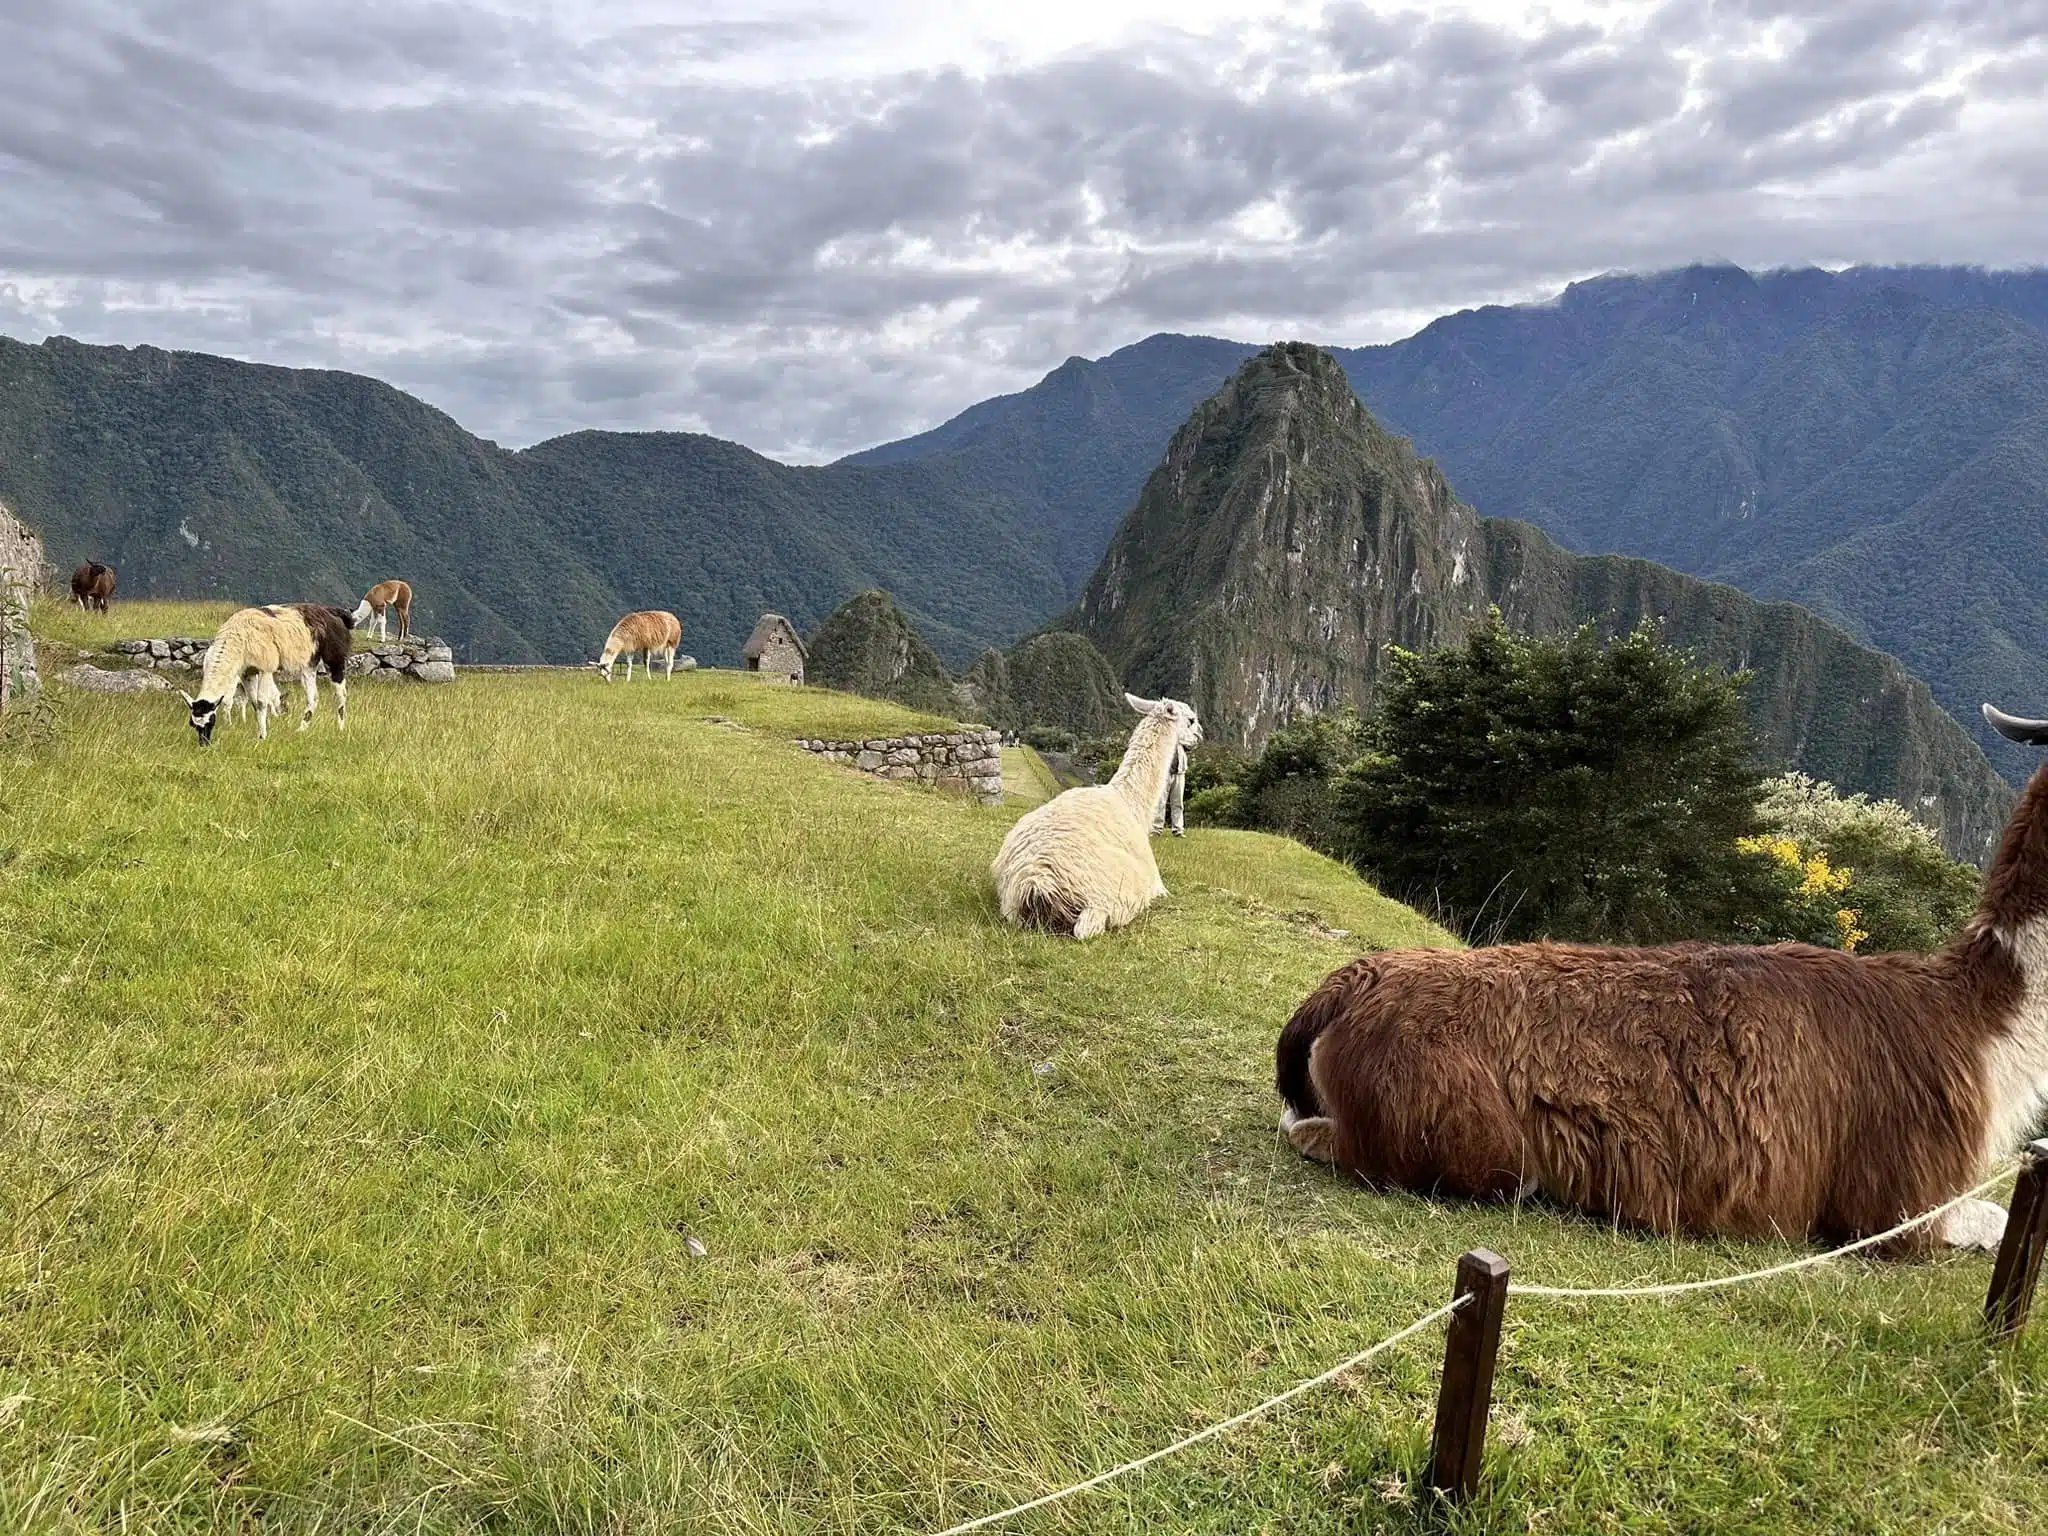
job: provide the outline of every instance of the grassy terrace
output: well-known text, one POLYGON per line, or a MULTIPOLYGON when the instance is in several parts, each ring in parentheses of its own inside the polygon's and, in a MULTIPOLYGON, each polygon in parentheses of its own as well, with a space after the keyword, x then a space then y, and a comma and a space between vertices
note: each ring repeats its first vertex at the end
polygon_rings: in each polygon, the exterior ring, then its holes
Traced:
MULTIPOLYGON (((996 810, 870 780, 788 749, 787 736, 892 731, 916 718, 882 705, 706 671, 627 687, 566 673, 357 688, 350 726, 194 747, 175 696, 57 698, 58 739, 0 757, 0 1530, 923 1532, 1046 1491, 1231 1413, 1387 1333, 1445 1297, 1458 1251, 1495 1246, 1530 1280, 1601 1283, 1730 1272, 1781 1256, 1769 1247, 1650 1242, 1547 1212, 1443 1206, 1351 1190, 1277 1144, 1269 1073, 1274 1032, 1308 985, 1359 948, 1444 940, 1329 861, 1264 836, 1196 831, 1159 849, 1171 897, 1130 933, 1086 946, 1013 934, 997 924, 985 869, 1016 805, 996 810)), ((1414 1500, 1441 1341, 1430 1334, 1272 1419, 1006 1529, 1024 1531, 2037 1530, 2043 1527, 2043 1329, 2013 1352, 1987 1348, 1973 1325, 1989 1264, 1975 1256, 1900 1268, 1852 1262, 1755 1289, 1673 1303, 1512 1305, 1486 1499, 1449 1519, 1414 1500)))

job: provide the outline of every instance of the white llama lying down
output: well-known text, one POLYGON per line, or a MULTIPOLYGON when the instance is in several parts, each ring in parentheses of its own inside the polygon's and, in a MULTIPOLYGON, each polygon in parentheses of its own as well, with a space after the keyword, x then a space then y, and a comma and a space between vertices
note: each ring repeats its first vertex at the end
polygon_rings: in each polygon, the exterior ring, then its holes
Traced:
POLYGON ((1131 923, 1155 899, 1166 894, 1149 841, 1154 816, 1178 753, 1202 740, 1196 712, 1185 702, 1167 699, 1148 701, 1126 694, 1127 702, 1144 717, 1135 729, 1118 770, 1108 785, 1070 789, 1022 817, 1007 834, 992 867, 1003 917, 1016 925, 1039 927, 1085 939, 1131 923))

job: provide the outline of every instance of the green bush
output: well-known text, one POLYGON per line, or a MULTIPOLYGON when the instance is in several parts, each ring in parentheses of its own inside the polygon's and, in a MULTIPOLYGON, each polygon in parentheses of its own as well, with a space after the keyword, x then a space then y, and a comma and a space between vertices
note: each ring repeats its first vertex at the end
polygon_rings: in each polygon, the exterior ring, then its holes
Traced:
POLYGON ((1390 892, 1436 911, 1473 938, 1552 938, 1640 943, 1748 936, 1784 894, 1769 862, 1737 848, 1756 828, 1760 776, 1753 767, 1741 677, 1695 667, 1685 654, 1663 647, 1647 625, 1604 646, 1590 625, 1561 640, 1513 635, 1495 612, 1462 646, 1424 656, 1389 648, 1390 671, 1364 753, 1333 784, 1341 852, 1390 892))
POLYGON ((1052 726, 1034 725, 1023 732, 1023 742, 1036 750, 1043 752, 1071 753, 1076 749, 1077 739, 1073 731, 1052 726))
POLYGON ((1804 857, 1820 856, 1850 879, 1841 904, 1855 911, 1866 939, 1856 947, 1868 952, 1936 949, 1954 935, 1975 911, 1982 879, 1976 870, 1946 856, 1935 833, 1917 821, 1898 802, 1842 795, 1830 784, 1795 772, 1766 780, 1758 809, 1763 829, 1796 845, 1804 857))
POLYGON ((1220 784, 1187 795, 1184 804, 1184 818, 1187 824, 1199 826, 1238 827, 1245 825, 1241 812, 1239 786, 1232 784, 1220 784))

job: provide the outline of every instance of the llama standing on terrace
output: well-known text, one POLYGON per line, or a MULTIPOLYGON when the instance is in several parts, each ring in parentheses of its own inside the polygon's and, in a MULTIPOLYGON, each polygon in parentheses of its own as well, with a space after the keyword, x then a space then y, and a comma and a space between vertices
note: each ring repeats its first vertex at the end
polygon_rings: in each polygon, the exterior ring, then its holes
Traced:
MULTIPOLYGON (((1535 1194, 1652 1230, 1846 1240, 1873 1234, 1958 1196, 2027 1136, 2048 1097, 2048 766, 2035 773, 2001 840, 1975 917, 1942 952, 1862 956, 1791 943, 1758 948, 1696 944, 1634 949, 1532 944, 1461 951, 1407 951, 1362 958, 1332 974, 1296 1011, 1277 1044, 1283 1131, 1297 1149, 1370 1181, 1475 1198, 1535 1194)), ((1899 1252, 1918 1251, 1936 1236, 1958 1246, 1996 1246, 2005 1218, 1997 1205, 1975 1200, 1897 1242, 1899 1252)), ((2010 718, 1985 705, 1985 718, 2009 740, 2048 746, 2048 722, 2010 718)))
POLYGON ((398 616, 400 642, 409 637, 409 619, 412 602, 412 590, 406 581, 393 579, 381 582, 373 586, 348 618, 351 627, 362 627, 374 618, 377 635, 380 641, 387 637, 387 613, 395 608, 398 616))
POLYGON ((317 668, 325 666, 336 690, 338 729, 346 726, 346 666, 350 648, 348 611, 314 604, 243 608, 224 622, 204 655, 199 695, 181 693, 200 744, 209 745, 222 707, 244 691, 256 713, 259 739, 267 739, 267 717, 283 708, 275 675, 281 670, 302 680, 307 705, 299 729, 309 727, 317 705, 317 668))
POLYGON ((112 568, 94 560, 75 568, 70 584, 74 602, 83 609, 105 613, 116 586, 116 573, 112 568))
POLYGON ((607 638, 598 666, 604 681, 610 683, 615 660, 624 654, 626 665, 626 681, 631 682, 634 654, 644 655, 646 677, 651 677, 658 657, 665 662, 665 676, 673 676, 675 654, 681 642, 681 625, 676 616, 668 611, 653 610, 629 613, 618 621, 607 638))
POLYGON ((1186 703, 1168 699, 1148 701, 1126 694, 1126 701, 1143 716, 1109 785, 1069 789, 1021 818, 1005 837, 992 867, 1004 919, 1020 926, 1035 926, 1085 939, 1132 922, 1153 900, 1166 894, 1150 845, 1151 827, 1177 753, 1200 742, 1201 730, 1195 711, 1186 703))

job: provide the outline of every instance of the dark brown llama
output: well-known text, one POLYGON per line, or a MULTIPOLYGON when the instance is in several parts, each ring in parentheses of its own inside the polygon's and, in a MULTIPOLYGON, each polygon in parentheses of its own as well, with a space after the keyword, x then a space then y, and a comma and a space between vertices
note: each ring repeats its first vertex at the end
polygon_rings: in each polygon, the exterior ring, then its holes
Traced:
MULTIPOLYGON (((1803 945, 1618 948, 1537 943, 1462 951, 1411 950, 1364 957, 1334 972, 1295 1011, 1276 1051, 1283 1133, 1302 1154, 1332 1162, 1366 1182, 1472 1198, 1542 1195, 1563 1204, 1659 1231, 1816 1238, 1831 1243, 1874 1234, 1959 1195, 2021 1143, 2048 1100, 2048 766, 2036 772, 2002 837, 1975 916, 1942 952, 1861 956, 1803 945)), ((1976 1200, 1891 1245, 1898 1254, 1923 1250, 1936 1237, 1958 1245, 1996 1246, 2004 1211, 1976 1200)), ((2048 746, 2048 721, 2017 720, 1984 705, 1986 719, 2010 740, 2048 746)))
POLYGON ((89 562, 76 568, 71 579, 71 590, 74 602, 83 609, 107 612, 109 601, 116 588, 116 574, 114 569, 99 562, 89 562))

